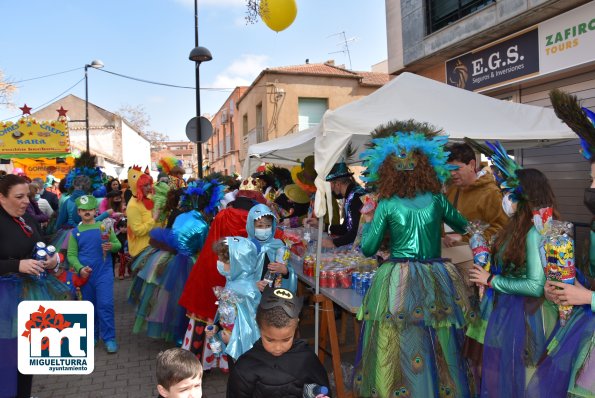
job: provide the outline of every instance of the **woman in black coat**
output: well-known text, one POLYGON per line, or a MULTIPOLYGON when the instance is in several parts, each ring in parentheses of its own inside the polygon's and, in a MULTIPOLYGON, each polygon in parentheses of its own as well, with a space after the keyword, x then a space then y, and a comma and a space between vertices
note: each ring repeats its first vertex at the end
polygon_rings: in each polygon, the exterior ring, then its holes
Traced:
POLYGON ((43 272, 51 273, 58 265, 56 254, 45 262, 31 259, 36 243, 42 241, 42 236, 37 223, 26 211, 29 201, 29 187, 26 180, 16 175, 7 175, 0 178, 0 351, 2 359, 0 363, 0 397, 31 397, 32 376, 20 374, 17 369, 17 307, 20 301, 28 299, 67 299, 69 289, 52 276, 40 277, 43 272))

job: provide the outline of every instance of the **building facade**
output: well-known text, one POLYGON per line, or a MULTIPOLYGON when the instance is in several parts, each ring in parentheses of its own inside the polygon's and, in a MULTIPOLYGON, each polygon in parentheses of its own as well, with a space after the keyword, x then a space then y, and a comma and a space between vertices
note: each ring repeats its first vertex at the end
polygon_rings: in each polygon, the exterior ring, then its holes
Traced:
POLYGON ((235 173, 240 174, 241 170, 241 164, 239 158, 239 154, 241 146, 241 127, 241 119, 237 115, 237 103, 248 87, 243 86, 236 87, 218 111, 211 119, 213 127, 213 136, 203 145, 204 149, 203 154, 205 161, 205 168, 210 172, 220 172, 227 175, 235 173))
MULTIPOLYGON (((558 88, 576 95, 586 107, 595 108, 595 2, 580 0, 416 0, 402 1, 386 0, 389 73, 396 74, 408 71, 452 85, 504 100, 546 107, 551 107, 548 94, 551 89, 558 88)), ((583 204, 583 193, 589 182, 590 165, 578 154, 579 144, 577 140, 555 145, 544 142, 538 147, 515 150, 516 159, 525 167, 537 168, 547 175, 553 187, 564 219, 580 224, 589 224, 592 216, 583 204)), ((578 242, 585 232, 585 228, 579 232, 578 242)), ((466 110, 461 109, 462 118, 466 110)))
POLYGON ((309 64, 264 69, 237 102, 236 130, 241 138, 241 146, 238 159, 243 163, 249 145, 266 141, 309 128, 319 123, 326 110, 333 109, 366 96, 375 91, 390 79, 388 74, 380 72, 356 72, 334 65, 334 60, 325 63, 309 64))
POLYGON ((195 143, 185 140, 178 141, 163 141, 159 143, 159 147, 157 151, 151 151, 151 170, 157 170, 157 163, 160 158, 172 156, 182 161, 185 170, 185 174, 189 176, 191 175, 196 176, 197 174, 197 148, 195 143))
MULTIPOLYGON (((94 104, 89 103, 89 146, 91 153, 97 156, 98 166, 102 167, 108 175, 126 179, 127 168, 135 164, 148 166, 150 162, 150 143, 121 117, 94 104)), ((87 142, 85 110, 86 104, 85 100, 71 94, 60 99, 32 114, 38 120, 51 120, 55 117, 56 109, 62 107, 68 111, 67 116, 72 150, 85 151, 87 142)))

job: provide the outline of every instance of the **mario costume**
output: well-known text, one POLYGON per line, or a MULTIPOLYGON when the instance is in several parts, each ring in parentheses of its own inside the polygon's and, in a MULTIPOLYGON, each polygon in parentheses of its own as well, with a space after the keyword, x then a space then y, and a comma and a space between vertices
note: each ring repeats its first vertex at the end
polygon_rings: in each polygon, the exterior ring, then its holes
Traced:
MULTIPOLYGON (((95 310, 95 342, 100 337, 104 342, 109 353, 116 353, 118 348, 115 338, 114 306, 113 289, 114 278, 112 267, 112 257, 104 253, 102 246, 106 238, 102 238, 102 223, 94 222, 90 224, 81 223, 73 229, 68 246, 68 262, 79 273, 85 267, 90 267, 92 271, 86 284, 81 287, 82 299, 93 303, 95 310)), ((98 206, 97 199, 90 195, 84 195, 76 199, 77 209, 95 211, 98 206)), ((112 245, 111 252, 114 253, 120 251, 121 245, 112 228, 108 232, 109 241, 112 245)))

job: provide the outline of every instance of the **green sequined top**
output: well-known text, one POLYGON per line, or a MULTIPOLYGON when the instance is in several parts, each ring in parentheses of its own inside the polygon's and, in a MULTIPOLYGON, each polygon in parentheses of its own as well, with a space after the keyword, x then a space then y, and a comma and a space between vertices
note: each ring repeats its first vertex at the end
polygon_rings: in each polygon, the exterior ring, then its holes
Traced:
POLYGON ((444 222, 458 233, 465 233, 467 221, 450 203, 443 194, 424 193, 419 195, 412 199, 401 198, 394 196, 389 199, 383 199, 379 201, 372 222, 364 225, 361 247, 364 255, 371 256, 377 252, 383 239, 385 230, 389 228, 391 247, 391 258, 426 259, 441 258, 441 245, 442 223, 444 222))
MULTIPOLYGON (((539 297, 543 296, 544 287, 546 279, 540 257, 540 249, 542 237, 534 226, 529 231, 526 238, 526 263, 522 270, 524 271, 521 276, 516 272, 512 272, 513 267, 508 267, 504 268, 502 275, 498 275, 493 278, 491 283, 494 289, 500 293, 535 297, 539 297)), ((500 261, 499 255, 496 255, 496 261, 500 261)), ((503 253, 501 249, 498 254, 503 253)))

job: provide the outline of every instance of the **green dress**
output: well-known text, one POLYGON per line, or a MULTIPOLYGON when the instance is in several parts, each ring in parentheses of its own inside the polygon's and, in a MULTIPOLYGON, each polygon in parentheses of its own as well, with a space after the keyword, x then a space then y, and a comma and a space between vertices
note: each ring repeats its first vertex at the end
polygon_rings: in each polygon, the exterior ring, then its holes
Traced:
POLYGON ((357 315, 358 319, 363 321, 359 355, 354 383, 356 396, 367 397, 469 397, 473 388, 470 384, 466 362, 462 359, 461 350, 466 313, 469 307, 462 276, 453 264, 440 257, 442 222, 446 223, 457 232, 462 233, 468 221, 448 202, 444 195, 425 193, 410 199, 396 197, 380 200, 372 222, 364 226, 362 242, 362 252, 369 257, 377 252, 386 230, 390 235, 391 258, 380 267, 357 315))

